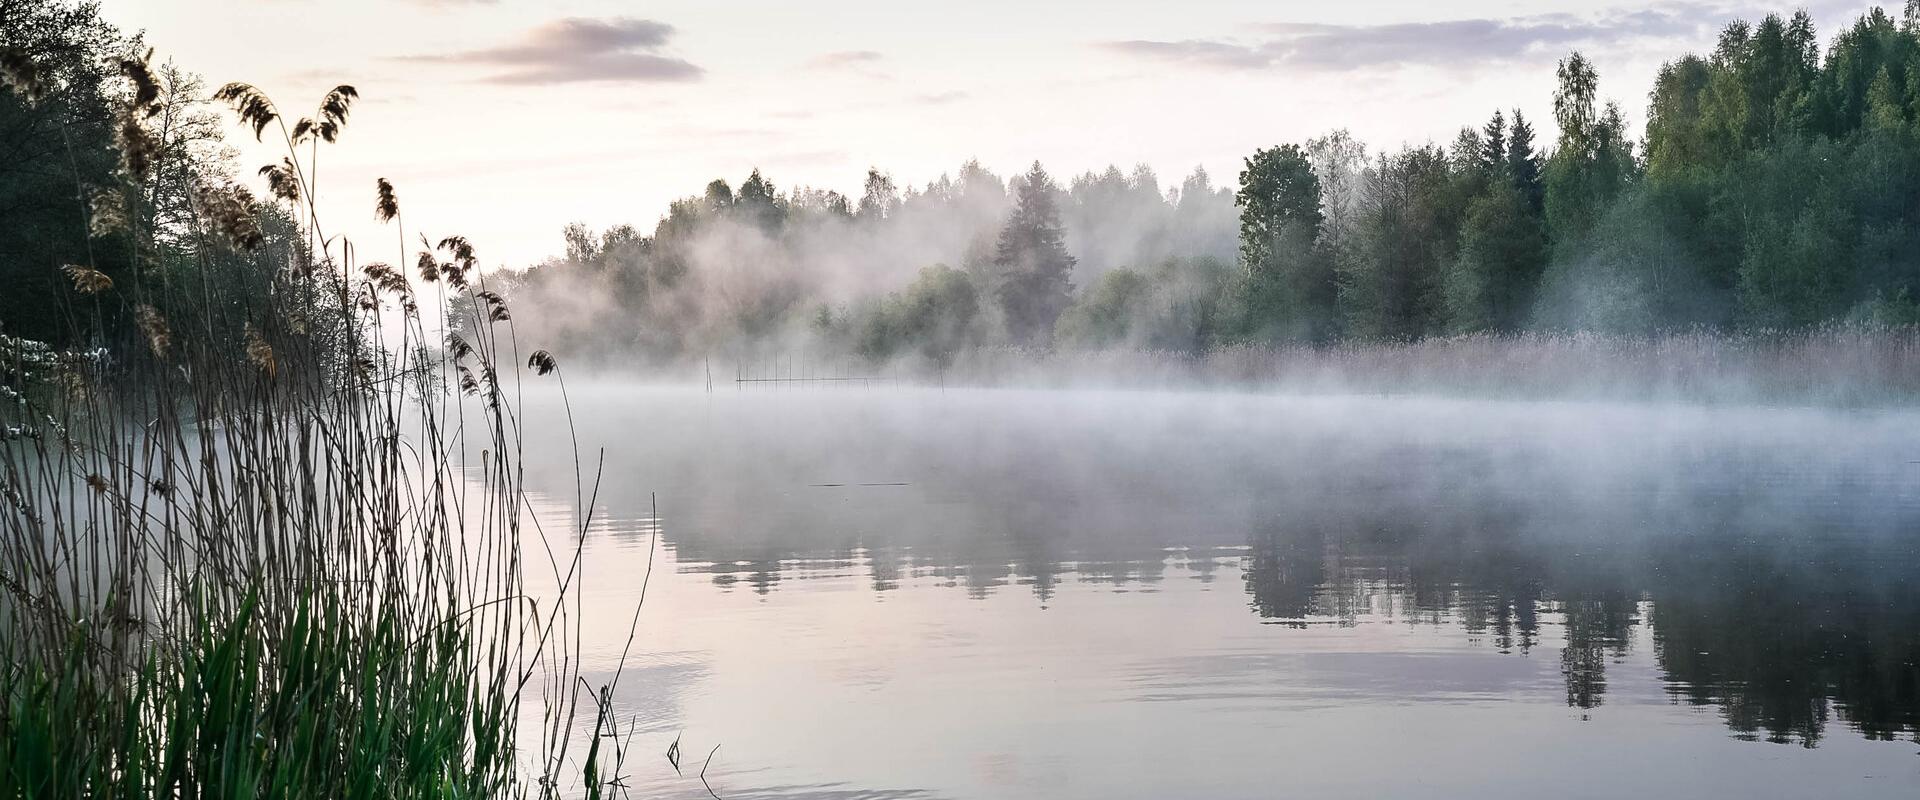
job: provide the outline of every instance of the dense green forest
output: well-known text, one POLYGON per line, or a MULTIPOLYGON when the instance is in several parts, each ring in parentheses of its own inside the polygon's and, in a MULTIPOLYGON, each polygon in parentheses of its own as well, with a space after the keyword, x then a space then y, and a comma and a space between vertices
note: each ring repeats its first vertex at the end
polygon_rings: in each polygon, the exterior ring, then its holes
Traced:
POLYGON ((1680 330, 1779 331, 1831 323, 1908 324, 1920 312, 1920 9, 1910 3, 1900 19, 1875 8, 1841 31, 1823 50, 1807 14, 1727 24, 1712 52, 1669 61, 1648 93, 1646 133, 1635 141, 1590 60, 1576 52, 1559 61, 1549 127, 1510 109, 1460 129, 1452 141, 1375 152, 1343 131, 1250 154, 1233 190, 1216 186, 1204 170, 1165 190, 1148 166, 1056 179, 1039 164, 1006 180, 973 162, 922 187, 900 188, 887 173, 870 170, 859 198, 804 187, 782 192, 757 170, 736 187, 721 179, 672 206, 654 230, 568 228, 566 255, 503 279, 543 341, 617 361, 748 351, 774 341, 883 359, 917 355, 939 361, 969 347, 1128 348, 1202 352, 1228 345, 1408 340, 1472 332, 1567 331, 1650 334, 1680 330))

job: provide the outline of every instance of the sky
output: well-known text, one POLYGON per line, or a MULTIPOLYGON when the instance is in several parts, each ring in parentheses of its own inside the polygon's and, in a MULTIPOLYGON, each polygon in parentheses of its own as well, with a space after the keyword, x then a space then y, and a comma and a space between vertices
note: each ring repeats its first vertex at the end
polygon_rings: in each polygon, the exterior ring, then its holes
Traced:
MULTIPOLYGON (((1619 102, 1637 131, 1653 76, 1666 59, 1707 50, 1727 21, 1806 7, 1825 40, 1869 5, 1821 0, 1802 6, 1769 6, 1749 0, 1618 5, 1545 0, 1254 2, 1248 0, 880 2, 537 0, 102 0, 104 16, 128 31, 144 30, 157 55, 218 85, 241 80, 263 88, 289 116, 306 115, 332 85, 352 84, 362 95, 339 142, 321 151, 317 186, 327 234, 348 236, 370 261, 393 235, 372 220, 374 178, 395 183, 410 233, 467 235, 489 267, 525 267, 561 250, 564 224, 653 226, 671 202, 721 177, 736 185, 757 167, 782 190, 805 184, 857 196, 868 167, 878 167, 904 185, 921 185, 973 158, 1006 177, 1038 160, 1060 179, 1112 165, 1151 164, 1167 186, 1203 165, 1218 184, 1231 185, 1246 154, 1345 127, 1376 150, 1451 139, 1462 125, 1482 123, 1496 108, 1521 108, 1550 141, 1554 63, 1573 49, 1586 53, 1600 71, 1602 96, 1619 102)), ((236 127, 245 173, 280 156, 236 127)))

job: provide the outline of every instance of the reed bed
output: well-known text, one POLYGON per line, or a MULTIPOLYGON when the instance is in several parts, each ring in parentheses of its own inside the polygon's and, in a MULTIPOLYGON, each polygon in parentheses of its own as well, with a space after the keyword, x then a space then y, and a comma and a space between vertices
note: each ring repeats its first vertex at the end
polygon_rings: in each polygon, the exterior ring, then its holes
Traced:
MULTIPOLYGON (((470 798, 619 795, 627 742, 608 703, 613 687, 591 685, 579 671, 579 547, 593 501, 581 484, 575 535, 549 538, 532 527, 523 491, 518 386, 559 368, 545 352, 520 353, 506 305, 483 284, 471 244, 456 236, 410 248, 393 187, 382 179, 373 194, 376 213, 396 229, 406 270, 360 260, 352 246, 327 240, 314 209, 312 158, 340 132, 357 91, 345 86, 327 94, 313 117, 289 122, 261 91, 236 83, 220 91, 257 135, 280 131, 288 157, 264 172, 277 202, 298 224, 279 233, 261 228, 261 203, 231 183, 199 187, 191 229, 198 264, 186 273, 137 270, 116 280, 85 264, 67 268, 73 293, 57 299, 102 345, 72 352, 0 337, 0 796, 27 798, 470 798)), ((138 101, 124 111, 130 176, 123 200, 138 203, 144 105, 153 101, 142 58, 125 64, 138 101)))
POLYGON ((1472 397, 1680 402, 1711 404, 1776 404, 1850 407, 1904 405, 1920 399, 1920 327, 1833 325, 1809 329, 1734 333, 1702 330, 1638 336, 1588 333, 1473 334, 1399 342, 1347 342, 1323 346, 1231 346, 1203 353, 1135 350, 1043 351, 986 348, 962 352, 937 369, 904 364, 898 372, 952 385, 1202 386, 1311 393, 1430 394, 1472 397))

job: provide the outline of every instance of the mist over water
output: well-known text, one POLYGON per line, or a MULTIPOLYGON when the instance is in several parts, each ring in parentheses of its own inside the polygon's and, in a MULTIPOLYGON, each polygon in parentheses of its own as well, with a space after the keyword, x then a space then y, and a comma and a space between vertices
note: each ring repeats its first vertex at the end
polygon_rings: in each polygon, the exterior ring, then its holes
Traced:
MULTIPOLYGON (((606 459, 586 548, 587 659, 613 670, 643 583, 648 589, 618 702, 638 720, 637 753, 660 753, 678 737, 688 776, 717 744, 707 776, 723 798, 1444 796, 1913 796, 1920 772, 1920 413, 1171 391, 948 389, 904 385, 782 384, 694 388, 576 380, 569 398, 589 483, 601 446, 606 459)), ((547 531, 565 531, 575 475, 559 395, 544 386, 527 394, 528 472, 547 531)), ((665 761, 640 759, 630 784, 679 792, 687 785, 665 761)))

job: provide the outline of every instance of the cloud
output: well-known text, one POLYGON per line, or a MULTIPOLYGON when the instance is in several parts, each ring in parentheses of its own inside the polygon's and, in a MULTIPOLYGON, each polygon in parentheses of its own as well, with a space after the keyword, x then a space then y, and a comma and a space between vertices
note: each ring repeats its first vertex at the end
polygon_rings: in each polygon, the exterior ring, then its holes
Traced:
POLYGON ((433 63, 466 64, 504 68, 482 79, 490 83, 528 85, 586 82, 657 82, 698 80, 705 70, 687 61, 659 53, 676 31, 671 25, 652 20, 619 17, 606 19, 568 18, 546 23, 529 30, 517 42, 496 47, 438 55, 406 56, 403 60, 433 63))
POLYGON ((924 105, 944 105, 963 100, 969 98, 969 93, 956 90, 916 95, 911 99, 912 103, 924 105))
POLYGON ((1507 18, 1358 25, 1274 23, 1254 27, 1263 36, 1253 41, 1225 38, 1170 41, 1140 40, 1104 42, 1102 48, 1136 57, 1229 70, 1258 70, 1278 67, 1338 72, 1381 67, 1462 67, 1558 57, 1573 47, 1622 45, 1640 41, 1692 36, 1719 26, 1732 17, 1718 7, 1686 6, 1671 9, 1639 11, 1584 17, 1564 13, 1507 18))
POLYGON ((883 55, 879 52, 868 50, 858 50, 854 51, 842 51, 827 53, 817 57, 808 62, 808 66, 818 69, 834 69, 860 66, 874 63, 883 59, 883 55))

